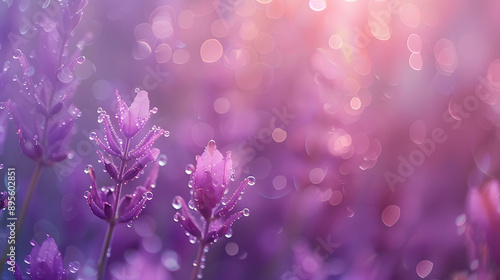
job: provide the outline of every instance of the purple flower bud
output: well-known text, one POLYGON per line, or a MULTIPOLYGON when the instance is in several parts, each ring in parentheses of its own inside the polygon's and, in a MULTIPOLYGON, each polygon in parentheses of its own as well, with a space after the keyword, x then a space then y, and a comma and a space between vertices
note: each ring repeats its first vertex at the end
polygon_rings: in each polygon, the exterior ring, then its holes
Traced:
POLYGON ((30 262, 30 275, 32 280, 41 280, 54 279, 63 280, 67 279, 65 269, 63 268, 63 264, 61 254, 55 242, 51 237, 47 236, 47 238, 40 247, 34 240, 33 242, 34 246, 29 256, 30 262))
POLYGON ((254 184, 253 177, 246 178, 235 191, 234 193, 225 203, 221 202, 225 191, 233 173, 231 156, 230 152, 227 153, 225 159, 216 147, 215 141, 211 140, 208 144, 203 154, 196 157, 197 163, 195 171, 191 176, 191 180, 193 185, 192 197, 193 207, 203 218, 205 222, 205 234, 202 234, 201 228, 191 216, 183 198, 179 196, 174 197, 172 205, 175 209, 181 209, 181 212, 177 212, 174 217, 175 221, 179 222, 186 232, 193 236, 195 236, 202 246, 204 246, 216 241, 221 237, 228 234, 232 225, 235 221, 243 216, 249 216, 249 209, 245 209, 231 215, 229 213, 235 206, 246 186, 254 184))
POLYGON ((197 156, 197 162, 196 169, 193 176, 194 189, 193 190, 193 197, 196 208, 206 219, 211 215, 212 211, 220 202, 223 196, 232 174, 231 170, 232 166, 232 162, 230 152, 227 153, 225 159, 217 149, 215 141, 211 140, 206 147, 204 152, 201 156, 197 156))
POLYGON ((148 93, 145 91, 138 91, 136 96, 130 107, 122 100, 117 91, 116 92, 119 108, 119 112, 118 114, 120 122, 120 128, 123 133, 127 138, 131 138, 137 134, 143 127, 150 116, 149 106, 149 102, 148 93))

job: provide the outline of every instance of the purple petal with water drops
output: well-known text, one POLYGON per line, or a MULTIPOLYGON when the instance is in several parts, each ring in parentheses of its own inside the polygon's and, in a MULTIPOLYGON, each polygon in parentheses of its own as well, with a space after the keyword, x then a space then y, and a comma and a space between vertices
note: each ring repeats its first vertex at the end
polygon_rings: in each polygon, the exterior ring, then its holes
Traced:
POLYGON ((173 201, 173 204, 172 204, 175 209, 181 210, 181 213, 177 212, 174 217, 174 220, 179 222, 184 229, 190 234, 200 239, 202 235, 201 236, 201 231, 199 226, 197 224, 193 219, 189 212, 188 207, 185 202, 183 198, 179 196, 176 196, 173 201))
POLYGON ((55 242, 51 237, 47 237, 40 247, 35 241, 34 246, 30 254, 30 275, 32 280, 44 280, 51 279, 66 280, 66 274, 62 264, 62 259, 61 254, 55 242))
POLYGON ((98 117, 101 118, 101 116, 104 124, 106 134, 106 138, 108 142, 109 148, 115 152, 118 155, 122 153, 122 147, 121 142, 118 136, 117 135, 115 130, 111 123, 109 115, 104 112, 98 117))
POLYGON ((247 179, 245 179, 235 191, 231 197, 224 203, 220 209, 214 216, 215 217, 219 218, 224 217, 231 211, 232 211, 236 204, 238 200, 244 191, 245 187, 248 185, 249 181, 248 177, 247 179))
POLYGON ((119 101, 120 110, 119 108, 120 128, 124 135, 128 138, 135 136, 143 127, 145 123, 149 118, 150 113, 149 110, 149 102, 148 93, 145 91, 138 91, 130 107, 125 107, 123 101, 119 101))
POLYGON ((123 177, 124 182, 134 179, 145 167, 148 164, 156 159, 160 152, 158 148, 155 148, 151 149, 134 164, 130 169, 126 171, 123 177))

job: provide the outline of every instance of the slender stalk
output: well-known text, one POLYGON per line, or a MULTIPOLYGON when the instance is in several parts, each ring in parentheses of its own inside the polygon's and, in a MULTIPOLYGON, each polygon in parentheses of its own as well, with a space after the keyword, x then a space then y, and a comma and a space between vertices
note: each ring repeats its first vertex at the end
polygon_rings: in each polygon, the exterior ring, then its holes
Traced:
POLYGON ((200 242, 197 254, 195 261, 196 265, 195 265, 191 274, 190 280, 194 280, 198 279, 197 277, 201 264, 201 259, 203 255, 205 246, 204 242, 200 241, 200 242))
MULTIPOLYGON (((33 194, 40 177, 43 171, 43 163, 39 162, 36 166, 32 175, 26 196, 26 197, 23 203, 19 217, 17 221, 14 240, 18 241, 17 240, 21 231, 21 229, 27 214, 31 198, 33 194)), ((7 258, 7 254, 10 246, 6 246, 5 251, 0 261, 0 272, 2 271, 6 262, 7 258)))
POLYGON ((108 226, 106 236, 107 236, 103 244, 101 255, 100 255, 98 264, 99 264, 97 273, 98 277, 98 279, 102 279, 106 261, 107 260, 108 250, 112 238, 113 232, 115 225, 114 223, 110 223, 108 226))
POLYGON ((114 203, 113 207, 114 215, 113 214, 114 219, 110 222, 108 226, 105 240, 104 240, 102 249, 98 263, 98 271, 97 273, 98 279, 103 279, 105 270, 106 262, 108 256, 108 252, 112 239, 113 233, 116 223, 118 212, 118 203, 120 199, 121 189, 123 185, 123 177, 127 160, 127 156, 130 144, 130 140, 128 137, 126 140, 125 147, 124 151, 122 155, 121 160, 118 177, 118 182, 116 188, 116 194, 114 203))
POLYGON ((199 269, 200 269, 202 256, 203 256, 205 247, 209 245, 204 242, 204 240, 208 233, 209 227, 211 221, 209 218, 206 222, 206 224, 203 236, 202 237, 200 241, 199 239, 199 246, 196 258, 194 263, 196 263, 191 274, 190 280, 195 280, 199 278, 197 278, 199 269))

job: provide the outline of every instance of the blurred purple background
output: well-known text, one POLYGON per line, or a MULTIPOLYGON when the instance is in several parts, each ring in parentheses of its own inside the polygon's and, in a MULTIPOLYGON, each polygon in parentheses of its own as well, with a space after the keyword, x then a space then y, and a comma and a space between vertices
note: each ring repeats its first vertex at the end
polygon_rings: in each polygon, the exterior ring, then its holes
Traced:
MULTIPOLYGON (((190 0, 176 1, 90 0, 71 44, 85 38, 85 63, 77 66, 74 75, 82 81, 72 100, 83 114, 76 122, 69 159, 46 170, 37 188, 21 238, 18 256, 29 254, 29 240, 43 241, 47 233, 55 239, 66 265, 80 263, 78 271, 69 274, 69 279, 91 279, 107 225, 92 215, 83 197, 91 182, 83 170, 88 163, 97 166, 96 146, 87 136, 99 129, 96 110, 101 107, 111 113, 116 111, 115 88, 129 105, 137 88, 148 91, 151 104, 159 109, 149 122, 170 131, 170 137, 156 141, 162 166, 153 198, 131 228, 121 225, 115 232, 107 279, 188 279, 196 249, 173 218, 172 198, 176 195, 189 196, 185 166, 194 162, 210 139, 215 139, 220 152, 232 151, 237 180, 229 186, 232 191, 248 174, 256 177, 257 183, 246 191, 236 210, 248 207, 252 213, 234 224, 232 237, 213 244, 208 254, 203 279, 496 279, 500 261, 500 243, 493 238, 500 233, 500 187, 497 181, 500 169, 499 97, 500 91, 500 5, 497 1, 323 0, 190 0)), ((37 45, 36 30, 31 29, 37 17, 57 10, 57 1, 4 0, 0 5, 0 64, 11 61, 0 85, 1 102, 19 93, 11 77, 21 70, 11 55, 17 47, 27 53, 37 45)), ((21 200, 35 164, 21 154, 14 124, 3 109, 0 113, 0 150, 0 164, 17 167, 21 200)), ((103 182, 108 176, 97 168, 97 178, 103 182)), ((126 194, 134 189, 125 185, 126 194)))

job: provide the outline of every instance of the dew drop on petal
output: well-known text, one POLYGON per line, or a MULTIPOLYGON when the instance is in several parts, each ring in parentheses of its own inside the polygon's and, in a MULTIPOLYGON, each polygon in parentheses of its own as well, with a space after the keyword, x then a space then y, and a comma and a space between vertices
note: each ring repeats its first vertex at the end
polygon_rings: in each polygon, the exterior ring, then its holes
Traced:
POLYGON ((15 59, 19 59, 20 55, 21 57, 22 51, 20 49, 16 49, 14 52, 13 57, 15 59))
POLYGON ((111 256, 111 247, 109 247, 106 254, 107 258, 110 258, 111 256))
POLYGON ((126 224, 126 225, 128 228, 132 228, 133 224, 133 222, 131 221, 126 224))
POLYGON ((180 212, 179 214, 178 212, 174 214, 173 219, 176 223, 177 222, 180 220, 180 212))
POLYGON ((31 262, 31 256, 29 255, 27 255, 24 260, 24 261, 26 264, 30 264, 31 262))
POLYGON ((104 111, 103 110, 102 107, 98 107, 97 109, 97 113, 100 114, 104 111))
POLYGON ((256 180, 255 177, 251 176, 249 176, 246 178, 248 181, 248 185, 252 186, 255 185, 256 180))
POLYGON ((79 56, 76 60, 76 61, 78 64, 82 64, 84 63, 86 59, 85 56, 79 56))
POLYGON ((86 199, 91 196, 90 192, 89 191, 85 191, 84 195, 84 199, 85 197, 86 199))
POLYGON ((0 170, 4 168, 4 164, 0 164, 0 170))
POLYGON ((172 204, 173 208, 177 210, 181 209, 182 205, 182 198, 179 196, 175 196, 172 202, 172 204))
POLYGON ((189 242, 192 244, 196 243, 197 238, 195 236, 191 235, 189 238, 189 242))
MULTIPOLYGON (((91 168, 92 170, 92 165, 87 165, 85 169, 84 168, 84 172, 88 174, 89 173, 90 173, 91 168)), ((93 133, 95 133, 94 131, 93 133)))
POLYGON ((158 164, 161 166, 165 166, 167 163, 167 156, 164 154, 160 154, 158 157, 158 164))
POLYGON ((89 135, 89 139, 91 140, 95 140, 97 137, 97 133, 95 132, 91 132, 89 135))
POLYGON ((243 211, 243 215, 246 217, 248 217, 250 214, 250 210, 247 208, 245 208, 241 211, 243 211))
POLYGON ((185 170, 186 174, 191 175, 195 170, 195 168, 193 164, 187 164, 185 170))
POLYGON ((72 273, 76 273, 80 268, 80 263, 77 261, 73 261, 68 264, 69 270, 72 273))
POLYGON ((154 107, 150 110, 151 114, 156 114, 158 112, 158 108, 156 107, 154 107))
POLYGON ((148 200, 152 200, 153 196, 153 193, 151 192, 147 192, 143 194, 143 197, 147 199, 148 200))

